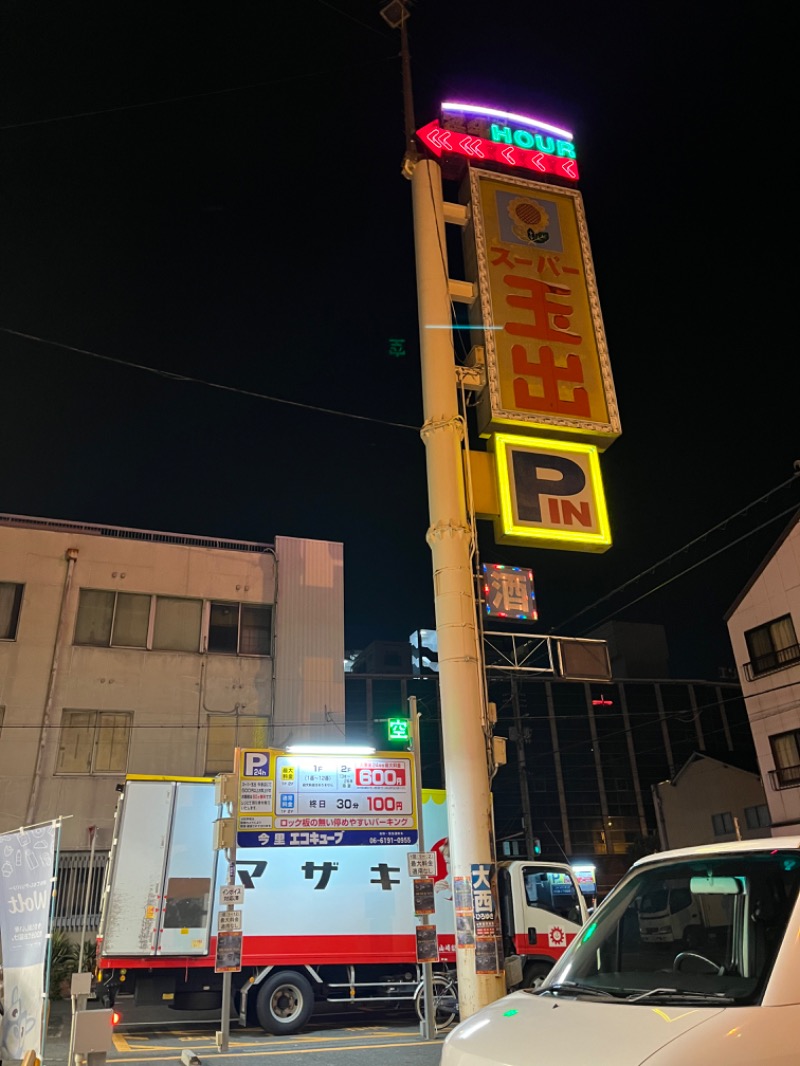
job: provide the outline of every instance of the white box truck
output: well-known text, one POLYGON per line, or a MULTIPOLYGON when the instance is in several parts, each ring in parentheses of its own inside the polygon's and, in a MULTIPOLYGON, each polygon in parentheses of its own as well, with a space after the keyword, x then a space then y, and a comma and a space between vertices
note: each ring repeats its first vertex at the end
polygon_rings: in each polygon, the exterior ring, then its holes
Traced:
MULTIPOLYGON (((346 847, 311 842, 300 847, 236 848, 236 884, 243 885, 241 971, 232 973, 235 1004, 243 1024, 255 1018, 270 1033, 291 1033, 304 1026, 317 1002, 352 1004, 407 1001, 421 1011, 422 966, 417 962, 413 881, 408 872, 409 846, 381 843, 346 847)), ((178 1010, 215 1009, 221 1004, 222 973, 215 972, 221 888, 230 881, 227 861, 213 849, 213 826, 219 814, 213 781, 130 777, 120 795, 105 886, 97 953, 99 993, 109 1006, 121 990, 134 993, 137 1003, 168 1003, 178 1010)), ((498 864, 499 905, 507 974, 514 973, 516 986, 536 985, 560 957, 589 915, 583 895, 570 865, 516 860, 498 864)), ((435 853, 434 913, 424 920, 436 926, 439 957, 435 990, 451 991, 439 1014, 454 1014, 452 987, 457 936, 467 944, 472 925, 462 906, 457 925, 449 866, 445 793, 423 789, 423 822, 426 851, 435 853)))

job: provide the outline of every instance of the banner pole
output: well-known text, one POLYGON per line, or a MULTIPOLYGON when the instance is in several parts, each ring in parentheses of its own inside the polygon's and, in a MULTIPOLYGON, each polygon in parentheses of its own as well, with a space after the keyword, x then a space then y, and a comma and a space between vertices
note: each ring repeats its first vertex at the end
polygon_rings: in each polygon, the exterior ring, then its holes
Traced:
POLYGON ((52 934, 57 894, 57 884, 60 850, 60 840, 62 825, 62 820, 60 816, 51 822, 54 832, 53 857, 53 866, 51 880, 51 898, 44 977, 43 1003, 40 1038, 40 1050, 41 1062, 44 1063, 45 1048, 49 1021, 49 1006, 50 976, 52 956, 52 934))

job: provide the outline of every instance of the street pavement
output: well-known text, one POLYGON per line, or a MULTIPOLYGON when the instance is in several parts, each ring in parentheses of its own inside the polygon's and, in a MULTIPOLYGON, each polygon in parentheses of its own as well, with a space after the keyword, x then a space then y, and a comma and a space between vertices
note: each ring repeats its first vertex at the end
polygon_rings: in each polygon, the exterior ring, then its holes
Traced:
MULTIPOLYGON (((200 1063, 241 1064, 248 1066, 416 1066, 439 1066, 443 1034, 432 1040, 424 1040, 416 1015, 410 1012, 340 1011, 328 1014, 323 1007, 302 1032, 289 1037, 268 1034, 259 1028, 241 1028, 235 1018, 231 1019, 228 1050, 221 1053, 217 1048, 215 1035, 221 1026, 220 1016, 211 1012, 179 1012, 166 1007, 136 1008, 131 1001, 121 996, 115 1006, 123 1017, 115 1031, 113 1047, 106 1060, 119 1066, 130 1065, 180 1063, 182 1052, 191 1051, 200 1063)), ((52 1002, 46 1043, 42 1060, 43 1066, 68 1066, 72 1008, 68 1000, 52 1002)), ((91 1002, 88 1009, 97 1009, 97 1004, 91 1002)), ((3 1066, 15 1066, 4 1061, 3 1066)))

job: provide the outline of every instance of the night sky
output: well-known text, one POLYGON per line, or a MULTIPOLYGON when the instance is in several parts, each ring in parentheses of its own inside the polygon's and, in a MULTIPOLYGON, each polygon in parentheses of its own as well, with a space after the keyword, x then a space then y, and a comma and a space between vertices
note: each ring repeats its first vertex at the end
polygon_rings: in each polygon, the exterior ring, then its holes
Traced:
MULTIPOLYGON (((370 639, 398 639, 434 622, 424 460, 410 184, 400 174, 404 140, 399 40, 371 0, 295 0, 291 4, 57 3, 6 0, 0 13, 1 279, 0 292, 0 511, 270 542, 279 534, 344 542, 347 647, 362 648, 370 639), (403 339, 406 355, 391 355, 391 338, 403 339)), ((480 525, 480 559, 533 567, 541 615, 534 631, 581 635, 608 618, 665 623, 676 675, 712 678, 732 660, 723 616, 783 528, 798 497, 798 359, 792 335, 796 212, 788 129, 795 120, 789 33, 774 5, 477 3, 416 0, 409 24, 416 127, 435 119, 443 99, 464 99, 535 116, 574 131, 591 244, 624 434, 601 460, 615 545, 604 555, 497 548, 489 525, 480 525)))

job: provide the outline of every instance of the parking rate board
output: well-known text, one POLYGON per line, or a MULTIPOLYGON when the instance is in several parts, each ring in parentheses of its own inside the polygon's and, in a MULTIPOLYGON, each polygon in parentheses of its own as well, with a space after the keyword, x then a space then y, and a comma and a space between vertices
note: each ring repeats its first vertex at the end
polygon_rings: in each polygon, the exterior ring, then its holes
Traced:
POLYGON ((414 800, 413 757, 411 753, 378 753, 373 755, 293 754, 275 749, 237 749, 238 808, 237 823, 237 847, 285 847, 314 845, 329 846, 379 844, 415 844, 418 838, 417 817, 414 800))

